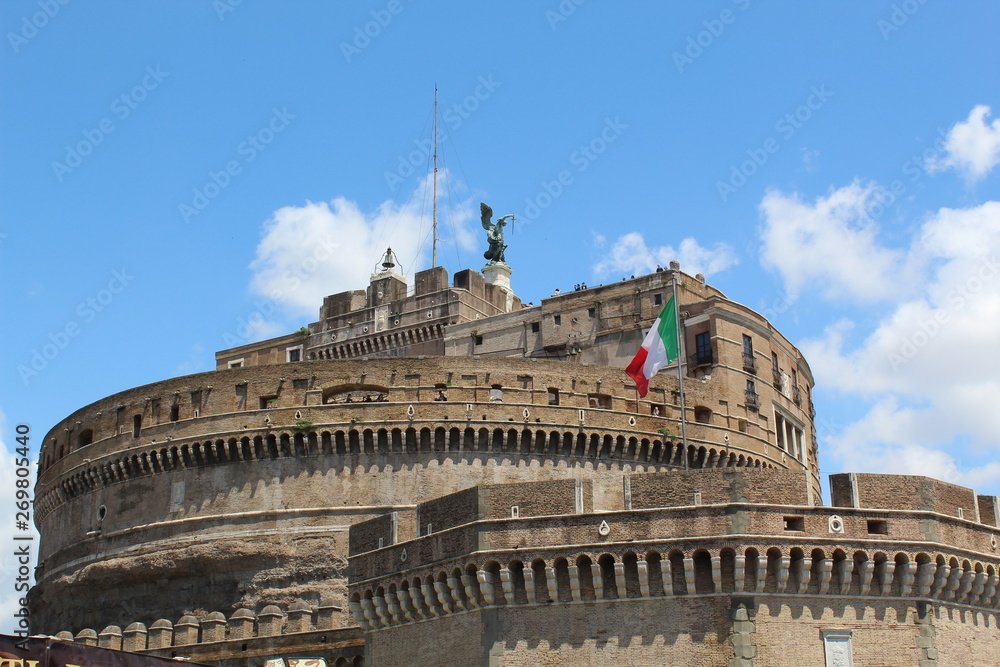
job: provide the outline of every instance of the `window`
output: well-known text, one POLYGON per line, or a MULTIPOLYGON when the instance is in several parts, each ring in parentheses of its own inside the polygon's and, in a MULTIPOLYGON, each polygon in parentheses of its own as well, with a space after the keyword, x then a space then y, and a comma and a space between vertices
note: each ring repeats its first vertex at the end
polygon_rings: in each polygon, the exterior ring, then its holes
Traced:
POLYGON ((179 418, 179 405, 175 404, 171 406, 169 417, 170 421, 177 421, 179 418))
POLYGON ((712 354, 710 332, 702 332, 695 335, 696 358, 695 365, 710 365, 712 362, 712 354))
POLYGON ((132 434, 134 438, 138 438, 141 430, 142 416, 139 414, 133 416, 133 425, 132 434))
POLYGON ((531 325, 531 332, 534 333, 538 333, 540 329, 540 325, 539 322, 532 322, 531 325))
POLYGON ((554 315, 553 318, 553 322, 554 326, 561 326, 561 315, 554 315))
POLYGON ((886 520, 867 520, 867 530, 868 534, 888 535, 888 528, 886 520))
POLYGON ((758 402, 758 397, 756 391, 755 381, 752 379, 747 379, 746 384, 746 404, 748 408, 756 409, 758 402))
POLYGON ((662 305, 663 300, 662 299, 662 294, 658 293, 654 295, 654 305, 658 305, 656 306, 662 305))
POLYGON ((752 373, 756 373, 757 366, 753 350, 753 344, 752 339, 749 335, 743 334, 743 362, 744 370, 752 373))
POLYGON ((275 394, 271 396, 263 396, 259 397, 259 405, 260 409, 268 409, 272 408, 277 407, 278 398, 275 394))
POLYGON ((476 335, 475 338, 474 343, 477 347, 478 346, 483 344, 483 336, 479 335, 476 335))
POLYGON ((77 441, 77 447, 83 447, 93 443, 93 431, 90 429, 84 429, 79 435, 77 441))
POLYGON ((792 517, 786 516, 784 519, 784 531, 804 531, 804 517, 792 517))
POLYGON ((611 396, 603 394, 591 393, 588 396, 588 405, 590 408, 601 409, 611 409, 612 406, 611 401, 611 396))
POLYGON ((775 437, 778 448, 789 453, 794 457, 800 460, 804 460, 804 428, 787 415, 775 409, 775 437))
POLYGON ((242 368, 244 361, 241 357, 241 359, 229 361, 228 364, 228 368, 232 369, 235 368, 242 368))
POLYGON ((588 315, 591 319, 592 318, 596 317, 596 308, 592 307, 588 309, 588 315))
POLYGON ((494 403, 503 402, 503 392, 502 385, 495 384, 491 386, 489 394, 489 402, 494 403))
POLYGON ((247 384, 241 384, 239 385, 235 385, 235 391, 238 409, 246 409, 247 388, 247 384))
POLYGON ((705 406, 696 406, 694 410, 695 421, 699 423, 711 423, 712 410, 705 406))
POLYGON ((301 360, 302 349, 300 346, 295 348, 290 348, 286 350, 286 357, 288 362, 297 362, 301 360))
POLYGON ((548 388, 548 405, 553 406, 559 406, 559 393, 558 389, 554 388, 548 388))
POLYGON ((778 358, 777 353, 772 352, 772 370, 776 377, 779 376, 780 372, 778 358))

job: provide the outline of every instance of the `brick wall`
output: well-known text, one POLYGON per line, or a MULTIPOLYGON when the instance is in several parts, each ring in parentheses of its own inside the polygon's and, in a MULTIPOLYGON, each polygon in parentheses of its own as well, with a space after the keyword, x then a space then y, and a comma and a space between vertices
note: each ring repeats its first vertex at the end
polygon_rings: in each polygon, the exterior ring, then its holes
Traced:
MULTIPOLYGON (((858 473, 854 475, 857 482, 857 491, 861 507, 875 509, 916 509, 935 512, 953 516, 959 516, 959 507, 963 510, 962 514, 966 520, 975 520, 975 509, 978 501, 974 492, 970 489, 922 476, 858 473)), ((835 504, 842 499, 835 497, 835 504)))
POLYGON ((393 514, 391 513, 352 525, 349 532, 349 553, 353 554, 368 551, 392 544, 392 528, 394 521, 393 514), (381 538, 383 544, 378 544, 381 538))
POLYGON ((478 487, 474 487, 419 504, 417 512, 419 533, 423 535, 427 534, 429 525, 434 533, 474 521, 479 518, 479 492, 478 487))
POLYGON ((773 504, 808 505, 808 481, 804 473, 798 472, 755 469, 734 470, 697 470, 681 472, 634 474, 630 476, 632 509, 695 505, 695 493, 701 493, 700 504, 713 504, 737 502, 764 502, 773 504))

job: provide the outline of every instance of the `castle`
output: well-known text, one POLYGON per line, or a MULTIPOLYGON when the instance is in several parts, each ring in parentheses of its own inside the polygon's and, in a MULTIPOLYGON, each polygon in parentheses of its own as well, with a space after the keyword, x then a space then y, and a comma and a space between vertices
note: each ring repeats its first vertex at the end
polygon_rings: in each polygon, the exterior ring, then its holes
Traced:
POLYGON ((388 253, 365 289, 326 297, 317 322, 293 334, 218 352, 216 370, 129 389, 80 409, 52 428, 42 446, 34 507, 41 540, 37 584, 30 594, 32 630, 90 644, 236 667, 277 658, 323 657, 329 665, 723 665, 728 666, 993 665, 1000 663, 1000 501, 929 478, 849 473, 831 476, 831 505, 822 503, 811 392, 814 383, 806 359, 765 318, 672 264, 669 269, 612 284, 580 288, 526 305, 512 292, 510 267, 493 261, 481 272, 428 268, 409 286, 388 253), (655 377, 645 398, 622 370, 674 290, 683 324, 683 398, 675 365, 655 377))

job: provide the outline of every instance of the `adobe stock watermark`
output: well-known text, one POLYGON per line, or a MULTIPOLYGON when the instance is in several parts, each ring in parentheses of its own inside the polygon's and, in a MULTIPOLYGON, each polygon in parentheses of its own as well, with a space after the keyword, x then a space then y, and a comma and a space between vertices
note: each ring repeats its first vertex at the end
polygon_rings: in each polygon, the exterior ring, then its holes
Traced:
MULTIPOLYGON (((704 29, 693 35, 688 36, 683 51, 673 51, 672 58, 679 73, 683 74, 685 68, 691 65, 705 53, 725 31, 727 26, 732 25, 737 20, 738 14, 729 8, 722 10, 716 18, 707 19, 702 22, 704 29)), ((733 4, 741 11, 745 11, 750 5, 750 0, 732 0, 733 4)))
POLYGON ((1000 264, 996 256, 992 255, 983 261, 975 271, 963 282, 955 286, 947 295, 947 307, 935 310, 932 317, 920 322, 917 329, 901 341, 896 352, 890 352, 888 358, 893 371, 913 360, 923 348, 949 324, 953 315, 961 311, 984 287, 989 282, 995 278, 1000 270, 1000 264))
POLYGON ((285 271, 279 278, 279 284, 269 292, 268 297, 254 302, 254 310, 246 317, 237 318, 235 330, 223 334, 223 341, 229 347, 236 347, 251 342, 254 333, 275 310, 278 304, 286 295, 299 289, 308 278, 335 255, 337 251, 343 252, 343 247, 338 245, 331 237, 324 237, 316 243, 310 255, 285 271))
POLYGON ((556 30, 560 24, 568 20, 576 11, 578 7, 584 4, 587 0, 561 0, 555 10, 551 9, 546 10, 545 17, 552 31, 556 30))
POLYGON ((879 30, 882 36, 884 41, 888 41, 891 35, 901 29, 910 19, 914 15, 925 5, 928 0, 903 0, 902 2, 894 3, 891 8, 892 10, 887 18, 881 18, 876 22, 876 26, 879 30))
MULTIPOLYGON (((74 144, 65 145, 66 152, 63 161, 52 161, 51 166, 58 181, 62 182, 66 176, 83 164, 85 158, 92 154, 116 128, 115 122, 112 116, 106 116, 99 121, 96 126, 82 131, 83 138, 74 144)), ((157 89, 170 73, 162 71, 159 64, 154 67, 149 65, 145 69, 146 73, 139 82, 129 90, 119 95, 112 100, 109 106, 110 113, 120 121, 125 121, 148 97, 151 92, 157 89)))
MULTIPOLYGON (((907 185, 903 178, 897 178, 887 185, 878 185, 874 190, 866 203, 863 213, 862 228, 869 227, 903 196, 907 191, 907 185)), ((900 166, 900 171, 907 177, 910 183, 915 183, 928 173, 930 165, 947 152, 946 144, 948 137, 948 131, 938 127, 936 141, 920 153, 908 157, 900 166)))
MULTIPOLYGON (((747 158, 738 164, 730 165, 730 174, 727 180, 718 180, 715 185, 723 202, 747 183, 748 179, 758 172, 781 147, 781 141, 774 136, 770 136, 757 147, 750 148, 745 151, 747 158)), ((810 86, 810 93, 805 102, 781 117, 774 123, 774 128, 781 140, 788 141, 813 117, 814 113, 823 107, 834 94, 826 88, 825 84, 810 86)))
POLYGON ((17 371, 24 385, 28 385, 31 379, 39 376, 69 345, 72 340, 81 334, 85 326, 92 323, 134 280, 135 276, 124 267, 119 270, 112 270, 110 279, 103 288, 93 295, 80 302, 75 309, 76 318, 68 320, 62 327, 48 334, 47 341, 40 346, 32 349, 28 363, 18 364, 17 371))
POLYGON ((403 11, 404 7, 401 0, 389 0, 383 9, 369 11, 372 20, 366 22, 362 25, 355 25, 353 32, 353 36, 350 42, 341 41, 339 47, 347 63, 351 63, 354 57, 361 54, 374 40, 380 36, 383 30, 389 26, 395 16, 397 16, 403 11))
POLYGON ((227 15, 235 12, 237 8, 243 4, 243 0, 213 0, 212 6, 215 11, 217 16, 220 21, 225 21, 227 15))
POLYGON ((183 202, 178 205, 179 212, 185 223, 189 223, 192 217, 199 215, 231 184, 234 177, 242 173, 243 167, 257 158, 274 140, 276 136, 285 130, 296 115, 289 113, 286 106, 281 109, 273 108, 271 117, 260 129, 246 137, 235 149, 237 157, 227 161, 219 171, 210 170, 206 181, 202 186, 193 188, 190 202, 183 202))
MULTIPOLYGON (((501 86, 502 82, 495 81, 492 74, 477 77, 478 84, 472 94, 468 95, 458 102, 445 109, 442 119, 450 131, 457 131, 468 118, 501 86)), ((426 164, 431 157, 433 146, 433 137, 421 140, 414 140, 414 149, 397 157, 397 165, 394 171, 385 170, 384 175, 389 189, 394 192, 405 179, 415 173, 416 169, 426 164)), ((437 139, 439 144, 444 143, 448 137, 447 132, 439 126, 437 139)))
POLYGON ((22 47, 28 44, 30 40, 38 35, 60 11, 62 7, 68 4, 71 0, 40 0, 36 3, 40 11, 22 17, 20 27, 17 32, 10 31, 7 35, 8 40, 15 54, 19 53, 22 47))
MULTIPOLYGON (((629 126, 621 121, 617 115, 614 119, 606 116, 603 128, 595 137, 580 146, 570 154, 569 161, 577 173, 582 173, 619 138, 629 126)), ((525 198, 525 211, 517 216, 525 222, 532 222, 541 216, 542 212, 551 206, 575 180, 574 172, 567 168, 558 172, 553 180, 540 182, 540 191, 533 196, 525 198)))

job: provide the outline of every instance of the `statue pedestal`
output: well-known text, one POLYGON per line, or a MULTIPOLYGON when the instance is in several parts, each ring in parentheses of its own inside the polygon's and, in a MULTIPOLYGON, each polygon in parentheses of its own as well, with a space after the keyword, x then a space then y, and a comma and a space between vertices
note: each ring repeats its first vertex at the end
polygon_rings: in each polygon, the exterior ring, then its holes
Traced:
POLYGON ((505 263, 499 262, 490 262, 481 271, 485 278, 486 282, 499 288, 506 295, 505 307, 505 311, 509 312, 512 310, 514 295, 511 285, 510 277, 512 273, 511 267, 505 263))

